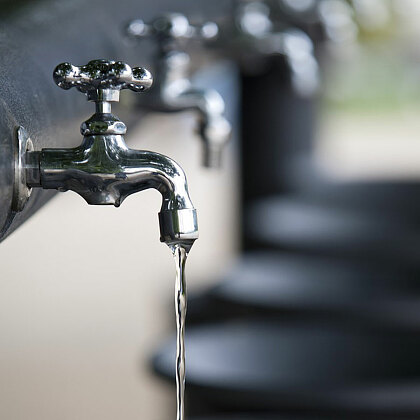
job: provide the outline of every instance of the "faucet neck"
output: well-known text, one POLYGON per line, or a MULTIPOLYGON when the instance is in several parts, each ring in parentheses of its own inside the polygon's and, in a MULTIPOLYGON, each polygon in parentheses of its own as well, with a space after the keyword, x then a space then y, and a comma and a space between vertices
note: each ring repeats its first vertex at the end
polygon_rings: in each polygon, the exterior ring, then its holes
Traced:
POLYGON ((83 136, 102 135, 124 135, 126 132, 126 125, 117 117, 111 113, 111 102, 119 102, 119 90, 108 88, 106 89, 99 89, 88 91, 88 100, 95 103, 95 108, 96 112, 86 121, 81 124, 81 133, 83 136))
POLYGON ((111 103, 108 101, 97 101, 96 103, 95 101, 96 109, 96 114, 107 114, 111 113, 111 103))

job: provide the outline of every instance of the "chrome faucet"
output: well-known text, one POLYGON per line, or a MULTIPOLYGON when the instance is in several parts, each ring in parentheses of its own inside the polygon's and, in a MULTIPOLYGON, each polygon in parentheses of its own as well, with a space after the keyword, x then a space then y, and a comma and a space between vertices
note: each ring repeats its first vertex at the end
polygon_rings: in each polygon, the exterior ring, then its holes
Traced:
POLYGON ((225 106, 224 100, 218 92, 212 89, 200 89, 193 86, 190 80, 190 57, 183 47, 191 39, 209 40, 217 36, 218 28, 215 23, 208 22, 201 26, 192 26, 184 15, 175 13, 168 13, 157 18, 148 25, 139 19, 134 20, 128 24, 126 31, 129 36, 139 40, 150 36, 156 39, 158 46, 156 62, 156 83, 148 96, 147 102, 141 104, 143 107, 161 112, 177 112, 189 110, 196 110, 199 115, 199 132, 204 144, 203 164, 208 167, 220 167, 222 151, 231 134, 231 125, 224 116, 225 106))
POLYGON ((15 174, 15 200, 16 210, 21 210, 29 196, 30 188, 56 189, 60 191, 72 190, 82 196, 89 205, 120 205, 125 198, 131 194, 151 188, 157 189, 162 194, 162 205, 159 215, 161 241, 170 244, 176 243, 191 244, 198 236, 196 212, 189 196, 186 178, 182 168, 170 158, 160 154, 148 151, 133 150, 127 147, 123 136, 126 132, 126 125, 111 113, 111 103, 119 100, 120 89, 129 89, 138 93, 149 89, 153 80, 149 71, 141 67, 132 68, 126 64, 118 61, 94 60, 83 66, 78 67, 68 63, 63 63, 57 66, 53 74, 55 83, 60 87, 67 90, 73 87, 86 95, 88 100, 96 103, 96 113, 81 125, 81 132, 84 137, 81 145, 75 148, 61 149, 43 149, 39 151, 33 151, 29 137, 21 126, 18 130, 18 153, 15 174))

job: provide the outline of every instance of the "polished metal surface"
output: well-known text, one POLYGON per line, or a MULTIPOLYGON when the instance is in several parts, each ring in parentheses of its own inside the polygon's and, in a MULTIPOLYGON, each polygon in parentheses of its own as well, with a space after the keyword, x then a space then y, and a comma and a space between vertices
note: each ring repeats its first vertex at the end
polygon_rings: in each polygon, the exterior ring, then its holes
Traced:
POLYGON ((12 209, 14 212, 18 212, 22 211, 31 194, 31 188, 28 187, 25 166, 25 153, 33 150, 33 144, 26 130, 22 127, 18 127, 16 134, 16 139, 15 162, 14 173, 15 177, 12 204, 12 209))
POLYGON ((141 92, 150 88, 153 82, 153 78, 151 74, 147 69, 139 67, 132 68, 128 65, 120 61, 92 60, 87 65, 78 67, 68 63, 63 63, 57 66, 53 73, 53 77, 56 84, 63 89, 67 90, 74 87, 79 91, 86 94, 88 100, 96 103, 96 113, 89 119, 82 124, 81 129, 82 135, 90 135, 111 134, 120 135, 126 133, 126 125, 111 113, 111 106, 110 102, 119 102, 120 90, 125 89, 129 89, 135 92, 141 92))
POLYGON ((29 187, 39 187, 64 191, 71 190, 82 196, 89 205, 111 205, 119 206, 126 197, 134 193, 151 188, 157 189, 162 194, 162 206, 159 216, 161 240, 167 243, 178 242, 193 242, 198 236, 196 213, 189 196, 186 178, 182 168, 170 158, 154 152, 134 150, 127 147, 121 133, 125 133, 125 125, 115 116, 111 114, 111 101, 118 101, 120 89, 128 89, 138 92, 148 89, 152 83, 152 76, 145 68, 131 68, 124 63, 104 60, 93 60, 85 66, 77 67, 67 63, 60 64, 54 71, 54 80, 59 87, 66 89, 73 87, 86 94, 88 99, 96 103, 96 113, 86 122, 82 124, 81 130, 84 137, 82 144, 78 147, 66 149, 44 149, 40 152, 28 152, 26 170, 29 187), (39 171, 39 180, 36 176, 34 161, 38 161, 39 171))
POLYGON ((156 61, 156 83, 146 101, 141 102, 142 107, 161 112, 177 112, 191 110, 199 112, 199 132, 204 144, 204 151, 203 164, 208 167, 220 167, 223 148, 231 136, 231 125, 224 115, 225 111, 225 102, 219 93, 212 89, 200 89, 193 86, 190 80, 190 55, 183 50, 187 41, 192 39, 205 40, 215 39, 219 31, 216 23, 208 22, 200 26, 193 26, 183 14, 171 13, 158 17, 149 24, 145 24, 142 20, 137 19, 128 24, 126 31, 128 35, 137 39, 151 37, 157 40, 158 46, 156 61))
POLYGON ((118 102, 120 89, 129 89, 136 92, 140 92, 152 87, 153 79, 149 71, 143 68, 139 67, 132 68, 128 65, 120 61, 110 61, 101 59, 90 61, 87 65, 81 66, 75 66, 70 63, 62 63, 56 67, 53 73, 53 77, 56 85, 66 90, 75 87, 81 92, 87 94, 88 100, 100 103, 110 101, 118 102))

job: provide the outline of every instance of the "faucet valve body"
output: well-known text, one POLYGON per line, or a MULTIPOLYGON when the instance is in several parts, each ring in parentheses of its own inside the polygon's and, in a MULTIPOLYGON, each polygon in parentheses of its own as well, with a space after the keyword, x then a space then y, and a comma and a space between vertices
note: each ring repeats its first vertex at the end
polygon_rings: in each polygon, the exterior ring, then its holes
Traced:
POLYGON ((81 146, 67 149, 47 149, 26 152, 24 169, 27 187, 39 187, 63 191, 72 190, 84 198, 89 205, 111 205, 119 206, 126 197, 134 193, 151 188, 157 189, 162 194, 162 206, 159 216, 161 232, 161 240, 168 243, 181 242, 192 243, 198 236, 196 213, 189 196, 186 178, 182 168, 170 158, 154 152, 129 149, 125 143, 123 135, 126 131, 126 125, 111 113, 111 103, 119 100, 120 89, 128 89, 138 92, 146 90, 152 85, 152 76, 145 68, 132 68, 125 63, 95 59, 85 66, 77 67, 65 62, 56 67, 53 76, 57 85, 65 90, 75 87, 97 105, 95 114, 81 125, 81 131, 84 136, 81 146))

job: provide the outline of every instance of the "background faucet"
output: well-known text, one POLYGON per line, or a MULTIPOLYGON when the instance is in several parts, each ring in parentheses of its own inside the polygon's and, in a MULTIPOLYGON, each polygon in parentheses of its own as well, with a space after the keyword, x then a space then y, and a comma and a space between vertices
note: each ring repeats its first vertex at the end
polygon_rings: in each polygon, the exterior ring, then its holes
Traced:
POLYGON ((234 3, 231 16, 219 23, 220 33, 217 38, 209 40, 208 45, 215 48, 227 57, 234 58, 241 66, 243 72, 247 74, 258 74, 268 66, 274 56, 280 57, 287 62, 290 73, 290 77, 293 88, 300 96, 309 97, 318 92, 320 80, 318 62, 315 56, 314 46, 310 37, 301 28, 275 21, 272 15, 272 5, 267 2, 253 0, 251 1, 238 1, 234 3))
MULTIPOLYGON (((186 178, 182 168, 170 158, 157 153, 130 149, 126 145, 123 136, 126 132, 126 125, 111 113, 111 102, 118 102, 121 89, 129 89, 136 92, 144 91, 152 85, 152 76, 148 70, 139 67, 133 68, 119 61, 94 60, 83 66, 78 67, 68 63, 63 63, 57 66, 53 74, 55 84, 64 89, 75 87, 81 92, 86 94, 89 101, 96 102, 96 113, 81 125, 81 132, 84 137, 81 145, 75 148, 61 149, 43 149, 39 151, 27 151, 23 165, 18 167, 16 182, 25 194, 25 185, 30 188, 37 187, 62 191, 72 190, 79 194, 90 204, 119 206, 124 199, 131 194, 150 188, 158 190, 162 196, 162 205, 159 215, 161 241, 168 244, 179 243, 190 245, 198 236, 196 212, 189 196, 186 178)), ((18 139, 27 136, 22 128, 18 129, 18 139)))
POLYGON ((196 110, 199 115, 199 132, 204 144, 203 164, 207 167, 219 167, 221 163, 221 155, 224 146, 231 136, 231 125, 224 116, 225 106, 224 100, 218 92, 212 89, 202 89, 192 86, 190 79, 190 56, 184 49, 186 43, 192 39, 208 40, 217 36, 218 28, 215 23, 208 22, 201 26, 192 26, 184 15, 170 12, 155 19, 150 24, 146 24, 140 19, 133 20, 127 27, 127 34, 137 39, 152 37, 157 40, 158 48, 156 62, 156 83, 151 91, 147 102, 142 103, 142 107, 162 112, 177 112, 189 110, 196 110))
MULTIPOLYGON (((304 2, 298 2, 291 0, 278 0, 270 3, 270 8, 274 15, 273 19, 277 21, 286 20, 292 24, 303 27, 314 35, 317 34, 318 39, 323 42, 326 41, 339 47, 345 45, 353 44, 357 41, 358 31, 358 27, 355 18, 355 8, 357 13, 359 2, 340 0, 311 0, 304 2)), ((373 21, 375 11, 368 7, 373 2, 360 2, 366 5, 361 11, 367 20, 373 21)), ((383 5, 387 2, 375 2, 383 5)))

